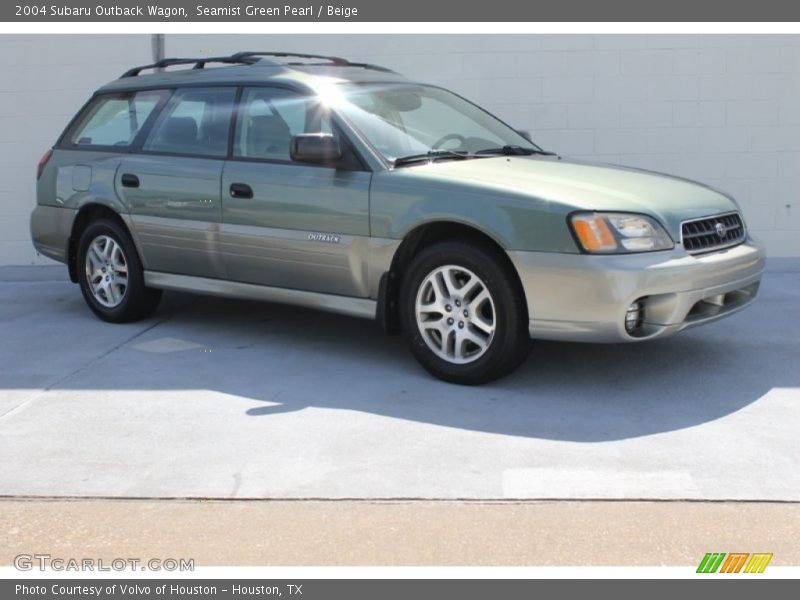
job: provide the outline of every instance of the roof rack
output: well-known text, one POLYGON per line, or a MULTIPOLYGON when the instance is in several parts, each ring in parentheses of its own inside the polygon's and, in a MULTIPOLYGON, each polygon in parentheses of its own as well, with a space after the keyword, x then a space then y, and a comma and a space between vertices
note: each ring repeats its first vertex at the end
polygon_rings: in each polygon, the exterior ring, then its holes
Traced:
POLYGON ((230 58, 235 59, 249 59, 257 57, 293 58, 308 59, 319 59, 328 61, 332 64, 338 66, 349 66, 352 64, 347 60, 340 57, 313 54, 309 54, 286 52, 262 52, 246 51, 233 54, 230 58))
MULTIPOLYGON (((385 67, 368 63, 356 62, 352 62, 346 59, 334 56, 287 52, 254 52, 249 51, 234 53, 230 58, 237 59, 247 59, 259 57, 291 58, 310 59, 319 59, 327 61, 333 66, 350 67, 362 68, 392 73, 393 71, 385 67)), ((310 63, 296 62, 283 63, 284 65, 291 66, 307 65, 310 63)))
MULTIPOLYGON (((178 65, 194 65, 192 69, 203 69, 207 63, 214 63, 248 65, 252 65, 262 62, 260 57, 288 58, 309 59, 314 60, 318 59, 326 61, 330 66, 345 67, 354 67, 392 73, 390 69, 376 65, 365 63, 355 63, 341 57, 287 52, 248 52, 238 52, 229 56, 193 58, 166 58, 154 63, 131 68, 123 74, 120 78, 137 77, 143 70, 152 69, 161 69, 178 65)), ((290 66, 313 65, 318 65, 321 63, 295 62, 282 63, 274 62, 269 64, 290 66)))
POLYGON ((225 57, 182 58, 166 58, 153 63, 132 68, 122 74, 121 78, 134 77, 139 75, 141 71, 148 69, 160 69, 177 65, 185 65, 194 64, 193 69, 203 69, 207 63, 240 64, 254 64, 258 59, 245 57, 238 58, 234 56, 227 56, 225 57))

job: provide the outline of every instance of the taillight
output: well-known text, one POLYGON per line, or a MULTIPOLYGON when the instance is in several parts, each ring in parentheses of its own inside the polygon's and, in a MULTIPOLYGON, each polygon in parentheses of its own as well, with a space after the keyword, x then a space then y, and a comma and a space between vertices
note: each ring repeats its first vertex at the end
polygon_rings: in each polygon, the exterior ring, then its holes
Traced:
POLYGON ((52 149, 48 149, 41 158, 38 163, 37 170, 36 175, 38 180, 41 176, 43 171, 47 163, 51 157, 53 152, 52 149))

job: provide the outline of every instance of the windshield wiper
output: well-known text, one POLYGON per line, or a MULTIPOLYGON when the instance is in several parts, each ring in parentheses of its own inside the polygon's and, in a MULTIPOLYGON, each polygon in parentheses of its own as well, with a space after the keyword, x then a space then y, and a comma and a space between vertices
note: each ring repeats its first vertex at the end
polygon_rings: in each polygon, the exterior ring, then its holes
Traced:
POLYGON ((517 155, 533 155, 556 156, 556 153, 543 150, 539 148, 528 148, 516 145, 507 145, 502 147, 482 149, 476 152, 477 155, 493 154, 510 156, 517 155))
POLYGON ((393 161, 395 167, 421 162, 431 162, 437 159, 444 158, 450 158, 458 160, 472 158, 475 156, 465 151, 445 150, 439 149, 437 150, 431 150, 425 153, 409 155, 397 158, 393 161))

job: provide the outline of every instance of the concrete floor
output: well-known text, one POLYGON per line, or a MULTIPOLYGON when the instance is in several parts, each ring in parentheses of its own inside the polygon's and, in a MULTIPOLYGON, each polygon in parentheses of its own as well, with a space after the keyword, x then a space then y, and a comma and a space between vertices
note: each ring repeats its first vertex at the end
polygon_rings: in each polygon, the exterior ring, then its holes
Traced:
POLYGON ((154 318, 132 325, 110 325, 95 319, 61 267, 0 268, 0 495, 256 498, 596 498, 800 500, 800 260, 771 261, 758 303, 738 316, 664 340, 638 345, 602 346, 539 342, 525 365, 515 375, 486 387, 464 388, 432 380, 411 358, 401 337, 385 337, 372 323, 290 307, 169 294, 154 318))

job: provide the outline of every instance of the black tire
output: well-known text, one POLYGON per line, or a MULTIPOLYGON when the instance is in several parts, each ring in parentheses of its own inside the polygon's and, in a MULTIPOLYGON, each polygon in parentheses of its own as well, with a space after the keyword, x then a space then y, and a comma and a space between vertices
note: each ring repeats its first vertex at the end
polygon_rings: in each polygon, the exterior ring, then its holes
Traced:
POLYGON ((142 265, 134 244, 127 230, 120 224, 110 219, 99 219, 90 223, 81 234, 78 244, 76 270, 81 291, 86 302, 95 315, 106 322, 123 323, 139 320, 152 314, 157 307, 161 297, 162 291, 145 287, 142 265), (86 266, 86 259, 91 243, 102 236, 106 236, 118 244, 122 252, 127 268, 127 284, 121 294, 121 300, 116 306, 105 306, 93 293, 86 266))
POLYGON ((414 258, 402 277, 400 293, 400 313, 403 329, 412 352, 424 368, 439 379, 458 384, 475 385, 495 380, 512 372, 524 362, 530 350, 527 309, 523 291, 512 266, 500 251, 488 245, 464 240, 455 240, 435 244, 423 250, 414 258), (489 337, 488 347, 471 362, 460 364, 445 359, 430 348, 417 324, 416 309, 417 296, 429 275, 438 269, 447 266, 454 266, 467 269, 479 278, 491 296, 494 309, 494 333, 489 337))

